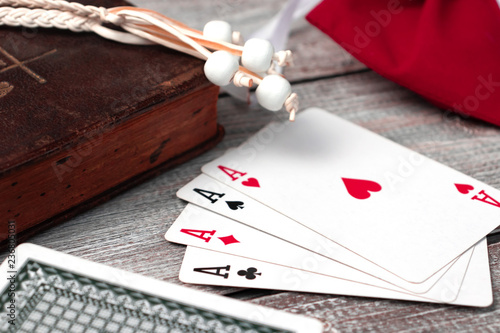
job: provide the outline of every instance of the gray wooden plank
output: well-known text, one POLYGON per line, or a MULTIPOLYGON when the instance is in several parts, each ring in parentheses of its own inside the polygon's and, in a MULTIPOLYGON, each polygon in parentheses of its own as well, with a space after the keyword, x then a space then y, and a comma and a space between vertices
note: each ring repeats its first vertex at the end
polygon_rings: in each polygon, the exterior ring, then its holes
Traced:
MULTIPOLYGON (((324 332, 403 332, 407 333, 426 332, 498 332, 500 328, 500 305, 496 300, 489 308, 473 308, 425 303, 352 297, 298 293, 291 292, 261 297, 250 302, 319 319, 324 323, 324 332)), ((500 244, 489 245, 489 252, 494 298, 498 300, 500 296, 500 244)))

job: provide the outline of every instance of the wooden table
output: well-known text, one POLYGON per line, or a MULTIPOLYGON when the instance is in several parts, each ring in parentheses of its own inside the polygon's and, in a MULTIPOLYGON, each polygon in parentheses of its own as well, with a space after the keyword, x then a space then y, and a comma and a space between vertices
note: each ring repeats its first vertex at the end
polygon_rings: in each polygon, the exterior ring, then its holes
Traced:
MULTIPOLYGON (((383 78, 355 60, 327 37, 304 21, 295 24, 288 46, 295 53, 296 65, 285 72, 301 99, 301 108, 318 106, 486 183, 500 189, 500 128, 472 119, 462 119, 436 108, 412 92, 383 78)), ((195 159, 129 191, 102 205, 32 238, 30 242, 122 269, 178 284, 178 274, 185 247, 166 242, 163 235, 187 204, 174 196, 177 190, 200 173, 201 166, 219 156, 228 148, 237 146, 270 121, 287 118, 284 112, 276 114, 222 95, 218 104, 219 122, 226 128, 226 137, 216 148, 195 159)), ((489 236, 489 248, 495 303, 489 308, 481 309, 411 302, 316 294, 201 286, 188 287, 246 300, 250 302, 317 318, 324 323, 325 332, 378 331, 383 332, 464 331, 500 331, 500 236, 489 236)), ((173 1, 148 0, 136 2, 141 6, 159 10, 196 28, 201 28, 205 22, 214 19, 226 20, 247 36, 274 15, 284 5, 284 0, 205 0, 173 1)))

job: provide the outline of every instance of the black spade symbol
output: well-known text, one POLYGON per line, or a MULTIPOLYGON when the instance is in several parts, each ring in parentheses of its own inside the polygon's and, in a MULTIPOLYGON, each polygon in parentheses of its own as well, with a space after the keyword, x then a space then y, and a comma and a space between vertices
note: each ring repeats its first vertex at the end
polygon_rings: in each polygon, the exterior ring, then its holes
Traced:
POLYGON ((243 209, 244 202, 238 201, 226 201, 227 204, 231 210, 234 210, 243 209))

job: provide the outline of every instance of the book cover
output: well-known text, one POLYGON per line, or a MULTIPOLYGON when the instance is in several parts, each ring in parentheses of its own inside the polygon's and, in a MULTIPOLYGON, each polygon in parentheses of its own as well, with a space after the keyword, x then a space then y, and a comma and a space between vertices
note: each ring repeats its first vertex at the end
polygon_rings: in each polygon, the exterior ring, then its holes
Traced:
MULTIPOLYGON (((134 46, 110 41, 91 33, 77 33, 54 29, 10 27, 1 26, 0 31, 0 162, 0 241, 6 241, 8 222, 16 225, 16 232, 23 237, 51 224, 57 223, 110 198, 120 192, 194 156, 208 149, 221 139, 224 130, 217 125, 216 108, 218 88, 207 81, 203 72, 203 61, 161 46, 134 46)), ((128 4, 122 1, 85 1, 88 4, 110 7, 128 4)))

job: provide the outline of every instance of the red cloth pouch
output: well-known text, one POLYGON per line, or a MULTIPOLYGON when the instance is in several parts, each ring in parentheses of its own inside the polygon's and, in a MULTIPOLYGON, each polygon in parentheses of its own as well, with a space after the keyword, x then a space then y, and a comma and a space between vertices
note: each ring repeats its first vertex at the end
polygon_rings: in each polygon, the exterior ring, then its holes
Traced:
POLYGON ((418 93, 439 107, 500 125, 500 9, 495 0, 364 0, 324 0, 307 15, 307 20, 329 36, 360 61, 383 76, 418 93))

